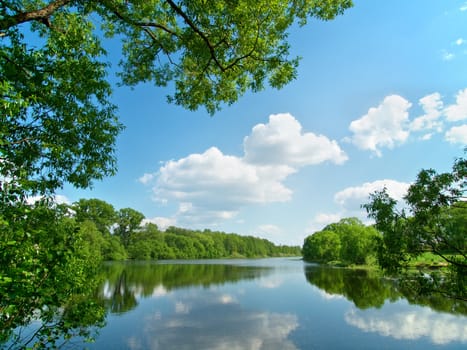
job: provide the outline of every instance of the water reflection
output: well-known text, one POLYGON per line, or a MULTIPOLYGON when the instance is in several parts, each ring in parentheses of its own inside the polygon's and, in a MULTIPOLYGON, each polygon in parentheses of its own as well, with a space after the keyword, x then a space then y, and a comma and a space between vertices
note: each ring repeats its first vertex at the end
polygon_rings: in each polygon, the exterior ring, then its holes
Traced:
POLYGON ((228 282, 257 279, 272 273, 272 268, 265 266, 246 266, 230 264, 214 264, 210 263, 202 264, 193 262, 184 264, 142 263, 113 263, 104 265, 102 273, 105 277, 105 281, 99 293, 98 298, 103 300, 109 311, 116 314, 124 313, 135 308, 138 304, 138 299, 142 298, 163 296, 175 289, 197 286, 208 288, 214 285, 221 285, 228 282))
POLYGON ((388 337, 398 340, 420 340, 425 339, 436 345, 444 345, 450 343, 467 343, 467 318, 465 317, 467 304, 462 301, 446 298, 440 295, 418 296, 411 290, 403 288, 394 280, 383 278, 376 272, 361 270, 353 270, 310 265, 305 265, 305 275, 308 282, 319 288, 318 292, 324 299, 346 299, 352 302, 354 306, 343 315, 346 323, 367 333, 376 333, 381 336, 388 337))
MULTIPOLYGON (((390 349, 408 348, 421 349, 435 345, 451 349, 465 348, 467 329, 466 304, 434 295, 422 298, 400 286, 396 280, 385 279, 372 271, 339 269, 306 264, 299 260, 277 259, 258 260, 194 261, 158 263, 114 263, 103 266, 102 283, 94 298, 86 298, 92 315, 97 307, 106 310, 106 326, 102 328, 95 344, 82 344, 78 336, 76 348, 107 349, 281 349, 339 348, 354 349, 383 347, 390 349)), ((86 312, 76 312, 76 318, 84 325, 90 325, 86 312)))
POLYGON ((245 292, 239 285, 255 280, 260 288, 273 289, 282 285, 282 279, 272 275, 275 270, 272 266, 259 261, 255 263, 238 261, 222 263, 192 261, 183 263, 145 263, 109 264, 104 266, 103 273, 106 277, 99 294, 110 312, 109 321, 110 327, 122 328, 118 335, 114 332, 104 330, 102 336, 91 348, 111 348, 115 346, 133 349, 220 349, 297 349, 293 342, 288 339, 290 334, 298 327, 298 317, 291 313, 282 313, 251 309, 241 303, 245 292))
POLYGON ((382 279, 376 272, 365 270, 354 270, 338 268, 331 268, 323 266, 309 265, 305 265, 305 275, 308 282, 322 290, 327 294, 327 298, 334 296, 342 296, 355 304, 359 309, 378 308, 382 307, 386 300, 394 301, 400 298, 401 294, 397 291, 394 281, 386 279, 382 279))
POLYGON ((144 349, 244 349, 296 349, 295 345, 288 339, 289 334, 298 326, 297 316, 290 314, 284 314, 262 311, 255 311, 246 309, 232 296, 210 292, 200 294, 186 294, 178 295, 175 304, 175 312, 167 314, 157 311, 145 318, 142 325, 144 331, 137 336, 133 336, 126 340, 128 347, 135 350, 144 349))
POLYGON ((411 304, 427 306, 434 310, 454 314, 467 315, 467 303, 464 301, 443 297, 445 296, 437 294, 419 296, 416 291, 400 285, 396 279, 383 278, 378 272, 369 270, 358 270, 339 268, 332 268, 324 266, 305 264, 305 275, 308 282, 317 287, 325 293, 324 297, 329 298, 341 296, 352 302, 358 309, 380 308, 387 302, 394 302, 401 299, 406 300, 411 304))
POLYGON ((424 307, 408 311, 402 311, 389 308, 384 313, 376 312, 372 310, 365 312, 353 309, 346 313, 345 318, 347 323, 360 329, 366 332, 374 332, 384 336, 389 336, 398 339, 416 340, 424 337, 429 339, 433 344, 447 344, 453 342, 467 342, 467 321, 465 318, 449 314, 439 314, 428 308, 424 307))

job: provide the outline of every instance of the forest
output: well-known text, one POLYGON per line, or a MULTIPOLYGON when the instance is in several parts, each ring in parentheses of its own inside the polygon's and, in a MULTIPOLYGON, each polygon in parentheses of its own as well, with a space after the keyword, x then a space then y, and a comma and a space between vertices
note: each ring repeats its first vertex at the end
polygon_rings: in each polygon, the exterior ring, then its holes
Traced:
POLYGON ((83 240, 90 242, 93 249, 93 255, 103 260, 121 260, 125 259, 146 260, 175 259, 203 259, 226 258, 255 258, 277 256, 301 256, 301 247, 278 246, 268 240, 250 236, 244 236, 232 233, 217 232, 206 229, 202 231, 191 230, 172 226, 161 232, 154 223, 142 224, 144 217, 142 213, 130 208, 124 208, 116 211, 110 203, 97 199, 82 199, 69 207, 83 240))

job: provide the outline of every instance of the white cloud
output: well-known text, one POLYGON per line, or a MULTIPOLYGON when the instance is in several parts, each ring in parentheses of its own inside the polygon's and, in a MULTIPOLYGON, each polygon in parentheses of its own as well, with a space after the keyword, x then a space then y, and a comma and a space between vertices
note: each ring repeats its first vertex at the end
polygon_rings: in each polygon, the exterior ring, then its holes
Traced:
MULTIPOLYGON (((56 194, 52 196, 52 198, 53 202, 59 204, 71 204, 71 201, 64 195, 56 194)), ((28 204, 32 205, 33 204, 45 198, 46 197, 40 196, 31 196, 26 199, 28 204)))
POLYGON ((450 60, 454 59, 455 55, 453 53, 443 50, 442 55, 442 60, 447 61, 452 61, 450 60))
POLYGON ((465 125, 457 126, 453 127, 445 133, 446 140, 451 143, 458 143, 463 145, 467 145, 467 124, 463 124, 465 125))
POLYGON ((317 135, 311 132, 303 133, 301 124, 290 114, 277 114, 269 116, 269 124, 259 124, 253 127, 251 135, 244 138, 245 160, 250 163, 257 164, 265 164, 272 165, 279 164, 292 166, 294 167, 318 164, 326 161, 330 161, 340 165, 348 159, 348 157, 334 140, 330 140, 325 136, 321 135, 317 135))
POLYGON ((155 200, 165 203, 174 202, 179 204, 179 209, 175 216, 177 224, 184 225, 198 224, 206 227, 206 225, 214 226, 221 221, 235 217, 243 206, 288 201, 292 198, 293 191, 283 183, 288 176, 298 171, 300 167, 318 164, 327 161, 340 164, 347 160, 347 156, 341 149, 336 142, 324 136, 303 132, 300 123, 290 114, 270 115, 268 123, 254 126, 250 135, 244 138, 244 157, 223 154, 218 148, 212 147, 200 154, 191 154, 181 159, 168 161, 155 173, 144 174, 138 181, 146 185, 153 185, 153 192, 155 200))
POLYGON ((429 130, 433 130, 437 132, 441 132, 443 124, 440 119, 443 106, 440 93, 435 93, 431 94, 424 97, 419 100, 419 104, 422 108, 425 114, 419 117, 414 119, 410 125, 410 129, 414 131, 429 130))
POLYGON ((459 46, 465 44, 466 42, 467 41, 462 38, 458 38, 455 42, 455 44, 459 46))
POLYGON ((382 103, 378 107, 369 109, 368 113, 359 119, 352 122, 349 128, 353 135, 349 140, 360 149, 373 151, 377 156, 381 156, 381 147, 393 148, 395 145, 404 143, 409 135, 407 128, 408 124, 408 109, 412 106, 407 100, 397 95, 391 95, 386 97, 382 103))
POLYGON ((467 2, 466 2, 459 8, 460 10, 461 11, 467 11, 467 2))
POLYGON ((460 90, 456 96, 456 103, 445 108, 444 113, 448 121, 454 122, 462 120, 467 119, 467 88, 463 90, 460 90))
POLYGON ((343 218, 342 213, 318 213, 313 219, 308 226, 306 230, 307 234, 312 234, 321 230, 326 226, 329 224, 334 223, 339 221, 343 218))
POLYGON ((162 231, 165 231, 168 227, 177 225, 176 224, 176 220, 175 218, 161 217, 156 217, 152 218, 148 218, 144 219, 143 220, 142 224, 144 225, 148 223, 152 223, 157 225, 158 229, 162 231))
POLYGON ((278 226, 270 224, 265 224, 258 226, 256 233, 262 236, 266 235, 271 236, 276 236, 281 234, 283 232, 282 231, 278 226))
POLYGON ((138 179, 139 182, 145 185, 149 183, 154 179, 155 175, 155 174, 146 173, 138 179))
POLYGON ((158 200, 174 200, 181 203, 179 214, 188 215, 194 214, 198 215, 202 212, 208 212, 220 218, 233 216, 240 206, 247 204, 281 202, 290 200, 292 191, 284 186, 282 181, 295 170, 289 166, 265 167, 257 166, 247 163, 240 158, 233 156, 224 155, 219 149, 212 147, 202 154, 194 154, 176 161, 170 161, 160 168, 155 189, 155 195, 158 200))
POLYGON ((329 214, 324 213, 320 213, 315 216, 315 220, 314 221, 320 224, 325 225, 339 221, 342 218, 340 214, 338 213, 333 213, 329 214))
POLYGON ((360 206, 367 204, 370 200, 369 196, 376 191, 382 190, 386 188, 389 195, 397 201, 402 201, 398 204, 398 208, 402 208, 404 196, 411 184, 388 179, 363 183, 362 185, 345 188, 334 195, 334 201, 338 204, 339 208, 337 212, 333 213, 318 213, 309 224, 306 231, 309 235, 322 230, 327 225, 338 222, 343 218, 350 217, 355 217, 361 220, 364 224, 368 225, 374 223, 368 217, 365 209, 360 206))
POLYGON ((428 133, 420 137, 420 140, 425 141, 430 140, 432 138, 433 134, 434 133, 428 133))
POLYGON ((386 187, 389 195, 396 200, 401 200, 406 193, 410 184, 389 179, 379 180, 365 183, 359 186, 349 187, 335 194, 334 199, 346 212, 356 212, 361 211, 360 206, 368 202, 369 200, 369 195, 374 192, 381 190, 386 187))

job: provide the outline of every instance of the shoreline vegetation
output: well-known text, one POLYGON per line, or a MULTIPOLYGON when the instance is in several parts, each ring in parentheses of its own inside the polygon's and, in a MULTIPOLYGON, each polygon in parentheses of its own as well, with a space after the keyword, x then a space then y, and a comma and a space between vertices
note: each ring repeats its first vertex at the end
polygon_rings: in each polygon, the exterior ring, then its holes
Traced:
MULTIPOLYGON (((437 269, 444 269, 450 265, 442 258, 435 254, 431 252, 425 252, 415 258, 409 260, 405 266, 409 269, 426 269, 430 270, 437 269)), ((329 262, 307 260, 303 259, 306 262, 310 263, 314 263, 325 266, 346 268, 353 269, 359 269, 378 270, 381 268, 376 264, 360 264, 350 263, 342 261, 327 261, 329 262)), ((460 258, 454 255, 452 258, 460 258)))
POLYGON ((206 229, 202 230, 194 230, 171 226, 161 231, 155 223, 144 223, 145 218, 143 214, 131 208, 124 208, 116 211, 110 203, 97 199, 82 199, 69 207, 83 240, 89 242, 93 255, 99 257, 99 261, 118 260, 157 260, 241 258, 257 258, 272 257, 301 256, 301 247, 295 246, 277 245, 266 239, 206 229))

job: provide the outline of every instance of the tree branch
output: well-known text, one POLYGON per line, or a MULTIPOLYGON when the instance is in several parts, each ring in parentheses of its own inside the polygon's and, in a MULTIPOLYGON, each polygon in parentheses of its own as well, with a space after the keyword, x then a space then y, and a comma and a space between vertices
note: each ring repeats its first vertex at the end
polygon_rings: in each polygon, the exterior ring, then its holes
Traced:
POLYGON ((15 15, 7 16, 0 21, 0 30, 6 30, 14 26, 18 25, 22 23, 33 21, 42 21, 45 25, 49 24, 48 19, 56 10, 69 4, 73 0, 57 0, 42 8, 35 10, 27 12, 22 12, 15 15))
MULTIPOLYGON (((161 24, 154 22, 135 21, 129 18, 122 14, 123 13, 114 8, 107 5, 106 8, 110 11, 119 19, 124 22, 137 27, 140 27, 147 32, 148 32, 147 27, 157 28, 162 30, 174 36, 178 37, 178 34, 174 31, 167 27, 161 24)), ((155 40, 155 36, 148 33, 151 37, 155 40)))
POLYGON ((171 0, 166 0, 167 2, 177 14, 181 16, 191 29, 197 34, 198 34, 205 43, 209 50, 211 57, 223 73, 227 68, 223 66, 216 56, 215 51, 215 47, 210 41, 208 37, 198 28, 182 9, 178 6, 171 0))

